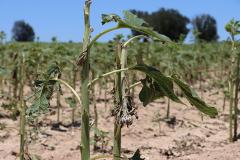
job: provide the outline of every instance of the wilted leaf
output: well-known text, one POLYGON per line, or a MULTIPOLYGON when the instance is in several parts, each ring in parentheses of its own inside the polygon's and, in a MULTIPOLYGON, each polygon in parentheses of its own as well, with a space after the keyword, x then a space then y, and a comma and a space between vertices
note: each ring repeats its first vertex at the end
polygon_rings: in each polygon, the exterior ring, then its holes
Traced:
POLYGON ((163 42, 170 42, 171 40, 167 37, 163 35, 162 35, 155 31, 151 28, 150 27, 146 27, 143 25, 147 23, 143 20, 139 18, 135 15, 129 11, 125 11, 123 12, 124 16, 124 19, 123 19, 119 16, 115 14, 108 14, 110 15, 103 14, 102 17, 102 24, 105 24, 111 22, 117 22, 119 27, 122 28, 128 28, 140 32, 157 39, 163 42))
POLYGON ((41 85, 41 86, 37 91, 35 94, 35 97, 33 101, 31 106, 27 109, 27 117, 29 121, 35 121, 33 120, 39 116, 39 115, 47 113, 49 111, 50 103, 51 102, 49 102, 53 92, 53 87, 55 86, 47 84, 47 82, 46 82, 41 85))
POLYGON ((58 84, 56 80, 50 78, 57 78, 54 76, 57 76, 58 77, 61 72, 60 73, 60 68, 56 65, 58 64, 54 64, 49 67, 43 79, 34 81, 34 84, 36 88, 35 94, 31 106, 27 109, 26 114, 27 112, 27 119, 31 122, 33 122, 35 118, 36 118, 42 114, 48 113, 50 105, 50 100, 52 96, 55 85, 57 84, 57 88, 60 89, 60 85, 58 84))
POLYGON ((207 115, 211 116, 209 117, 213 117, 217 116, 218 112, 217 112, 216 108, 212 107, 208 105, 202 100, 201 100, 197 94, 190 86, 183 82, 175 75, 173 75, 172 78, 175 83, 176 83, 183 93, 184 95, 191 105, 195 106, 196 108, 207 115))
POLYGON ((114 14, 107 14, 109 15, 105 14, 102 14, 102 25, 103 25, 110 22, 117 22, 121 19, 118 15, 114 14))
POLYGON ((176 75, 171 76, 173 77, 168 77, 164 75, 158 70, 157 69, 150 66, 148 66, 144 64, 139 64, 129 69, 136 70, 143 72, 147 75, 146 79, 142 80, 143 87, 139 95, 139 97, 144 106, 153 101, 154 99, 159 98, 165 96, 178 103, 182 103, 181 101, 174 92, 173 83, 175 83, 181 90, 188 101, 200 111, 211 117, 213 117, 217 116, 218 112, 217 112, 216 108, 212 107, 208 105, 202 100, 198 97, 197 93, 188 85, 180 80, 176 75))
POLYGON ((135 66, 130 68, 130 69, 135 70, 137 70, 145 73, 148 77, 152 79, 152 84, 147 86, 146 81, 142 81, 143 85, 143 89, 142 89, 140 97, 139 96, 140 100, 144 103, 144 106, 151 102, 153 100, 159 97, 166 96, 170 98, 172 100, 179 103, 182 103, 175 93, 174 92, 173 88, 173 84, 172 80, 164 75, 158 70, 157 69, 150 66, 148 66, 144 64, 139 64, 135 66))
POLYGON ((57 76, 61 73, 60 70, 59 66, 57 64, 53 64, 48 68, 47 73, 48 78, 52 77, 56 77, 57 76))
POLYGON ((164 96, 164 95, 159 88, 156 82, 152 82, 152 79, 148 77, 144 78, 146 79, 141 80, 141 82, 143 86, 139 94, 139 98, 142 103, 143 101, 143 106, 145 106, 156 99, 164 96))

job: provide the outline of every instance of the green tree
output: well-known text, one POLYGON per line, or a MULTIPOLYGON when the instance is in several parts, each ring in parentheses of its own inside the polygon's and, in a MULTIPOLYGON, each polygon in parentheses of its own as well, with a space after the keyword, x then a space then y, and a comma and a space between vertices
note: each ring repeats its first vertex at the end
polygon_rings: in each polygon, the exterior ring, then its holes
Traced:
POLYGON ((12 39, 16 41, 26 42, 29 41, 34 41, 35 37, 35 34, 33 29, 32 26, 25 22, 26 21, 21 20, 20 21, 16 21, 14 24, 13 28, 12 29, 12 35, 13 33, 12 39))
MULTIPOLYGON (((135 14, 139 17, 145 20, 149 25, 153 27, 153 29, 159 33, 163 34, 167 36, 172 39, 172 40, 177 41, 183 36, 185 38, 189 31, 189 30, 187 27, 187 25, 190 21, 187 17, 183 16, 180 12, 174 9, 166 9, 162 8, 157 11, 150 14, 147 12, 139 11, 135 10, 131 10, 131 12, 135 14)), ((138 35, 139 33, 135 31, 132 31, 133 36, 134 35, 138 35)))
POLYGON ((198 33, 196 34, 194 34, 196 40, 214 41, 216 41, 218 39, 217 28, 217 23, 214 17, 211 16, 207 14, 203 14, 198 16, 197 16, 192 20, 193 28, 194 33, 198 33))

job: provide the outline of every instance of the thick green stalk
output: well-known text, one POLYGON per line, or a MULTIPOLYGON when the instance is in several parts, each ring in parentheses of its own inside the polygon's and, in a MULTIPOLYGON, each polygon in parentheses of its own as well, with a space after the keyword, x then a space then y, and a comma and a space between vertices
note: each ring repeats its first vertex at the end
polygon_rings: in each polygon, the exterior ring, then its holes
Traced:
MULTIPOLYGON (((121 124, 119 124, 115 123, 114 128, 114 151, 113 149, 114 160, 120 160, 121 154, 121 124)), ((119 92, 119 99, 121 103, 120 103, 122 107, 123 107, 126 96, 127 98, 126 91, 126 77, 125 72, 121 72, 120 75, 118 73, 117 82, 119 85, 117 88, 117 92, 119 92), (119 78, 120 80, 120 85, 119 82, 119 78)), ((126 42, 124 46, 123 44, 122 50, 120 44, 118 47, 118 57, 120 57, 120 67, 118 63, 117 66, 121 68, 122 69, 126 68, 127 62, 127 50, 126 48, 128 43, 132 41, 127 41, 127 44, 126 42)), ((134 40, 134 39, 135 38, 131 39, 134 40)))
MULTIPOLYGON (((229 119, 229 139, 231 143, 233 140, 233 111, 234 95, 234 70, 235 56, 233 55, 231 60, 231 69, 230 73, 229 86, 229 92, 230 100, 229 119)), ((232 48, 231 50, 232 54, 233 54, 234 48, 234 38, 232 35, 232 48)))
POLYGON ((24 99, 24 87, 25 73, 24 75, 25 67, 24 56, 22 55, 20 70, 21 79, 20 82, 19 99, 20 115, 20 160, 24 160, 25 150, 25 121, 26 123, 25 117, 26 109, 24 99))
MULTIPOLYGON (((113 150, 113 159, 116 160, 120 160, 121 154, 121 124, 118 123, 117 120, 115 120, 114 125, 114 133, 113 150)), ((121 107, 123 102, 122 97, 122 91, 121 72, 119 72, 116 74, 115 83, 115 93, 116 101, 121 105, 119 106, 116 104, 115 103, 115 107, 121 107)), ((119 44, 117 45, 116 62, 117 68, 118 70, 121 69, 121 65, 120 61, 121 55, 121 45, 119 44)))
MULTIPOLYGON (((117 102, 119 102, 120 106, 121 107, 125 107, 123 106, 124 104, 122 103, 125 103, 127 97, 126 92, 130 92, 129 91, 130 86, 127 91, 126 88, 126 76, 125 72, 121 72, 117 74, 115 84, 117 102)), ((139 36, 137 36, 130 39, 121 47, 120 43, 119 45, 118 43, 116 58, 117 69, 118 69, 122 70, 126 68, 127 62, 127 45, 132 41, 138 38, 145 37, 141 35, 139 36)), ((120 160, 121 154, 121 130, 122 124, 118 124, 116 120, 114 126, 114 140, 113 155, 114 155, 113 159, 116 160, 120 160)), ((139 84, 138 82, 137 84, 139 84)), ((133 87, 134 89, 134 86, 133 87)))
POLYGON ((113 144, 114 142, 113 151, 113 159, 116 160, 121 160, 120 155, 121 157, 121 126, 119 123, 118 125, 116 121, 114 124, 114 140, 113 144))
POLYGON ((231 50, 232 54, 231 66, 230 77, 229 88, 230 100, 229 121, 229 131, 230 129, 229 137, 230 142, 235 141, 237 138, 237 114, 238 110, 237 106, 238 100, 238 89, 239 81, 237 76, 239 76, 239 68, 238 70, 239 64, 239 60, 235 57, 239 58, 235 55, 235 39, 233 33, 231 36, 232 42, 232 46, 231 50), (236 65, 236 60, 237 60, 237 64, 236 65), (233 113, 234 110, 234 115, 233 113), (233 132, 234 129, 234 134, 233 132))
POLYGON ((83 52, 85 52, 86 56, 84 60, 82 65, 81 78, 81 98, 82 102, 81 113, 82 126, 81 127, 81 159, 84 160, 90 160, 90 140, 89 129, 90 131, 89 122, 89 94, 88 90, 89 76, 89 70, 90 66, 89 59, 89 51, 88 46, 89 44, 91 31, 90 26, 90 7, 91 1, 89 0, 85 0, 84 17, 85 29, 83 41, 83 52))

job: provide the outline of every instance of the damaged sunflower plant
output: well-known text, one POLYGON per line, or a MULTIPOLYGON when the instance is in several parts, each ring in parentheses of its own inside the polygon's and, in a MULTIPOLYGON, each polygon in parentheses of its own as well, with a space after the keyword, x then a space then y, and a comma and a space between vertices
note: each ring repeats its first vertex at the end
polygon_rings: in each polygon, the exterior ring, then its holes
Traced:
MULTIPOLYGON (((112 22, 117 23, 114 27, 105 30, 91 38, 92 29, 90 23, 90 13, 91 0, 85 0, 84 15, 84 26, 85 28, 83 42, 83 49, 77 61, 78 66, 81 71, 81 91, 80 96, 73 87, 60 78, 61 74, 60 69, 57 64, 50 67, 45 75, 40 79, 35 81, 37 89, 31 106, 28 108, 27 113, 28 117, 33 118, 39 114, 48 112, 51 97, 55 87, 57 86, 64 85, 74 94, 78 103, 81 104, 81 143, 80 147, 82 160, 90 160, 90 114, 89 109, 90 97, 89 99, 90 88, 98 81, 111 75, 114 75, 115 79, 114 94, 114 106, 111 114, 116 118, 114 124, 113 154, 112 156, 114 160, 126 159, 121 156, 121 130, 124 125, 130 126, 133 120, 133 116, 136 116, 136 108, 133 103, 133 98, 130 93, 130 89, 140 84, 142 87, 138 97, 143 104, 145 106, 157 98, 166 97, 173 101, 184 104, 175 93, 174 88, 175 84, 181 90, 187 100, 200 111, 212 117, 217 116, 217 111, 215 108, 208 105, 197 96, 196 92, 191 87, 181 80, 179 75, 175 74, 170 76, 166 76, 157 69, 146 64, 136 55, 136 65, 132 66, 127 66, 127 60, 128 56, 127 51, 127 47, 132 41, 146 36, 158 41, 159 45, 164 45, 164 43, 173 43, 169 38, 154 31, 152 28, 148 27, 146 22, 135 15, 128 11, 123 12, 124 16, 123 18, 115 14, 102 15, 102 25, 112 22), (123 44, 119 44, 115 58, 115 70, 101 75, 90 81, 90 76, 91 68, 90 59, 91 49, 99 38, 110 32, 121 29, 125 28, 137 31, 144 35, 133 37, 128 40, 123 44), (145 78, 133 84, 129 84, 127 73, 132 72, 137 72, 145 75, 145 78)), ((137 160, 141 159, 139 151, 138 149, 131 159, 137 160)), ((106 158, 106 156, 99 156, 91 159, 97 159, 106 158)))

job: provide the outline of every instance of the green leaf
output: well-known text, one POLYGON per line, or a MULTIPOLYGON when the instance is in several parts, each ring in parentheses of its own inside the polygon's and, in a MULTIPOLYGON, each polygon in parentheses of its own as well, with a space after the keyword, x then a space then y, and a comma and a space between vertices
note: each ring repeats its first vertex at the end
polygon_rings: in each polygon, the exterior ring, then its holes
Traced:
POLYGON ((44 83, 42 83, 42 84, 35 94, 35 97, 30 107, 28 108, 26 112, 27 114, 27 119, 31 122, 33 122, 36 118, 42 114, 44 114, 48 112, 49 111, 50 103, 50 99, 52 95, 53 91, 53 89, 54 85, 49 84, 46 82, 44 83))
POLYGON ((172 78, 167 77, 164 75, 158 70, 157 69, 150 66, 148 66, 144 64, 139 64, 135 66, 130 68, 132 70, 137 70, 145 73, 149 78, 148 77, 148 82, 146 81, 147 79, 143 80, 142 81, 143 87, 140 93, 139 97, 141 101, 142 101, 144 106, 151 102, 155 99, 159 97, 167 96, 168 97, 172 100, 179 103, 182 103, 180 99, 178 98, 174 92, 173 87, 173 83, 171 79, 172 78), (150 78, 152 79, 150 83, 149 77, 150 78))
POLYGON ((225 26, 225 30, 230 33, 231 33, 231 25, 230 24, 226 24, 225 26))
POLYGON ((171 42, 171 41, 168 37, 161 34, 160 34, 152 29, 152 28, 144 26, 145 23, 145 25, 147 24, 144 20, 139 18, 135 15, 129 11, 123 11, 124 17, 124 19, 123 19, 119 16, 115 14, 108 14, 110 15, 103 14, 102 17, 102 24, 105 24, 111 22, 117 22, 119 28, 128 28, 145 34, 163 42, 171 42))
POLYGON ((139 64, 128 69, 133 70, 137 70, 143 72, 147 75, 147 78, 141 81, 143 85, 143 87, 141 91, 140 90, 139 98, 142 103, 143 101, 143 105, 145 106, 149 103, 158 98, 165 96, 178 103, 182 103, 183 104, 181 101, 174 92, 173 83, 174 83, 180 88, 184 95, 191 105, 195 106, 198 110, 211 117, 213 117, 217 116, 218 112, 217 111, 214 107, 207 105, 204 101, 200 99, 196 92, 188 85, 180 80, 176 75, 171 76, 173 77, 168 77, 164 75, 158 70, 157 69, 150 66, 148 66, 144 64, 139 64))
POLYGON ((139 18, 134 14, 128 11, 123 11, 123 12, 125 19, 125 23, 126 23, 132 26, 142 26, 143 24, 147 24, 143 19, 139 18))
POLYGON ((232 35, 235 36, 239 34, 240 34, 240 21, 237 21, 233 19, 231 19, 225 26, 225 30, 232 35))
POLYGON ((164 95, 159 88, 156 82, 152 82, 152 79, 148 77, 144 78, 146 79, 141 80, 141 82, 143 86, 139 94, 139 98, 142 103, 143 101, 143 106, 145 106, 156 99, 164 96, 164 95))
POLYGON ((164 42, 171 42, 171 41, 168 37, 161 34, 160 34, 152 29, 153 28, 142 26, 147 23, 143 20, 139 18, 135 15, 129 11, 123 11, 124 16, 124 20, 119 20, 119 26, 129 28, 135 30, 139 32, 141 32, 149 36, 153 36, 152 37, 164 42))
POLYGON ((59 68, 58 64, 53 64, 50 66, 49 67, 47 71, 47 74, 48 78, 53 77, 55 77, 61 74, 60 67, 59 68))
POLYGON ((31 105, 27 110, 26 112, 27 114, 27 118, 29 122, 34 122, 34 120, 42 114, 48 113, 50 105, 50 100, 52 96, 54 89, 55 86, 57 85, 57 89, 60 90, 60 86, 59 83, 57 83, 57 81, 50 78, 55 78, 55 77, 60 75, 60 69, 57 64, 55 64, 50 66, 45 74, 44 73, 43 79, 39 80, 35 80, 34 83, 35 87, 37 88, 34 95, 34 98, 31 105))
POLYGON ((213 107, 208 105, 202 100, 201 100, 197 94, 190 86, 183 82, 175 75, 173 75, 172 78, 173 80, 176 84, 180 88, 184 95, 191 105, 195 106, 198 110, 202 112, 211 117, 213 117, 217 116, 218 112, 217 112, 216 108, 213 107))

